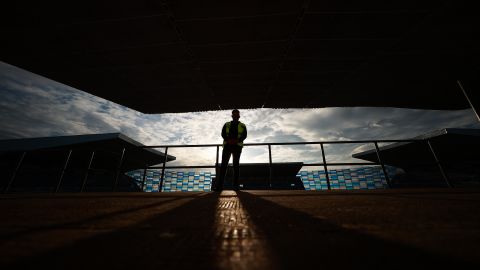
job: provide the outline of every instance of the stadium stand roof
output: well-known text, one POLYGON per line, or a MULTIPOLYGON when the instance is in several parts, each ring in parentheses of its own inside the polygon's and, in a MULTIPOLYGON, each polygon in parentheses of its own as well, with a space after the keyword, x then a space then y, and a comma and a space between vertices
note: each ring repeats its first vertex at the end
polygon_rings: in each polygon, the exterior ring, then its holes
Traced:
MULTIPOLYGON (((124 174, 126 172, 165 162, 165 154, 154 149, 140 148, 143 145, 120 133, 108 133, 104 134, 96 134, 18 139, 0 140, 0 168, 3 173, 0 177, 0 190, 7 192, 50 192, 65 191, 72 192, 95 191, 140 191, 141 187, 130 177, 124 174)), ((167 155, 167 161, 175 160, 175 156, 167 155)))
MULTIPOLYGON (((0 140, 0 153, 31 151, 43 151, 47 153, 52 150, 65 150, 96 151, 119 152, 125 147, 126 151, 124 164, 121 166, 125 169, 135 169, 144 168, 146 164, 149 166, 163 163, 165 158, 165 154, 154 149, 146 148, 139 148, 142 144, 120 133, 106 133, 104 134, 90 134, 84 135, 62 136, 31 138, 0 140)), ((168 154, 166 162, 175 160, 177 158, 168 154)))
MULTIPOLYGON (((464 162, 469 163, 474 163, 478 164, 479 160, 478 153, 480 149, 480 129, 444 128, 446 129, 437 130, 411 138, 419 141, 412 142, 399 142, 379 147, 382 160, 385 164, 402 167, 412 164, 425 164, 425 162, 435 162, 433 155, 426 141, 430 141, 437 156, 442 163, 464 162)), ((378 161, 375 149, 371 149, 363 152, 353 154, 352 157, 374 162, 378 161)))

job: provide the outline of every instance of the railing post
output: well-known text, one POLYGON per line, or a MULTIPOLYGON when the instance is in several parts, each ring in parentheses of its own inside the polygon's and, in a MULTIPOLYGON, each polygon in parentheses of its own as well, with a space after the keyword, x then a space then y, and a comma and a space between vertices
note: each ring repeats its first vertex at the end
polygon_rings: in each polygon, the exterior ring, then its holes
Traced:
POLYGON ((21 156, 18 162, 16 167, 15 168, 11 178, 10 179, 10 180, 5 188, 3 193, 8 193, 13 183, 20 168, 26 155, 26 151, 24 151, 21 156))
POLYGON ((218 170, 219 160, 219 150, 220 146, 218 144, 216 147, 216 162, 215 164, 216 174, 218 170))
POLYGON ((453 187, 451 183, 440 162, 440 161, 437 156, 434 150, 432 145, 431 144, 429 139, 426 139, 426 141, 431 151, 437 165, 438 166, 441 173, 448 187, 452 188, 453 187))
POLYGON ((272 183, 271 185, 272 179, 272 161, 271 146, 272 145, 268 144, 269 156, 269 172, 268 187, 271 188, 272 188, 272 183))
POLYGON ((145 181, 146 181, 147 167, 148 167, 147 164, 146 164, 143 171, 143 176, 141 186, 141 190, 143 193, 144 189, 145 181))
MULTIPOLYGON (((218 144, 216 147, 216 155, 215 172, 215 176, 216 180, 218 179, 218 175, 221 170, 221 168, 219 168, 219 150, 220 146, 218 144)), ((210 190, 212 191, 216 188, 213 185, 213 180, 211 185, 210 190)), ((228 165, 227 163, 227 167, 228 169, 228 165)))
POLYGON ((56 193, 58 192, 62 183, 63 178, 69 162, 71 155, 73 150, 71 148, 69 151, 63 167, 60 175, 59 180, 56 187, 55 192, 56 193))
POLYGON ((165 168, 168 158, 168 147, 169 146, 165 147, 165 155, 164 162, 162 168, 162 172, 160 182, 159 188, 159 192, 162 192, 162 189, 164 180, 165 172, 165 168))
POLYGON ((326 160, 324 148, 323 143, 320 143, 322 154, 323 164, 326 177, 327 184, 328 190, 331 190, 330 181, 328 171, 326 160))
POLYGON ((390 189, 392 187, 391 184, 390 179, 387 172, 386 171, 384 164, 381 158, 380 151, 378 145, 378 144, 375 140, 374 142, 375 148, 378 161, 380 164, 382 168, 387 184, 387 185, 390 189))
POLYGON ((114 183, 112 190, 112 191, 116 191, 118 184, 119 176, 121 172, 121 169, 122 167, 125 154, 125 147, 123 147, 122 150, 120 158, 116 171, 114 183))
POLYGON ((93 161, 95 155, 95 151, 92 151, 89 162, 84 178, 80 191, 80 192, 84 192, 87 181, 89 174, 90 168, 91 170, 91 165, 93 161))

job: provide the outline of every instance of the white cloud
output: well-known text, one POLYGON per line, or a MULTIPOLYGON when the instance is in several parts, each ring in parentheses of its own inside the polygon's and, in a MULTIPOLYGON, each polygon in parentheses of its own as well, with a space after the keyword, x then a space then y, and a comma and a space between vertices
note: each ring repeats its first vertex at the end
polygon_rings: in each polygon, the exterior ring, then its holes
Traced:
MULTIPOLYGON (((215 111, 175 114, 147 115, 114 103, 0 62, 0 120, 1 138, 33 137, 114 132, 120 132, 147 145, 171 144, 214 144, 222 142, 220 134, 223 123, 230 120, 230 111, 215 111)), ((418 110, 391 108, 356 108, 294 109, 269 109, 241 110, 241 121, 247 124, 249 135, 246 142, 276 142, 377 139, 402 139, 412 137, 436 129, 450 127, 479 127, 472 110, 450 111, 418 110)), ((275 162, 290 161, 321 162, 321 153, 317 144, 310 146, 272 146, 275 162)), ((212 164, 215 160, 215 149, 204 149, 183 148, 168 151, 177 157, 178 161, 172 164, 212 164)), ((328 161, 340 161, 349 159, 352 152, 369 149, 369 146, 356 145, 326 146, 328 161)), ((268 162, 268 148, 264 147, 245 147, 241 162, 268 162)))

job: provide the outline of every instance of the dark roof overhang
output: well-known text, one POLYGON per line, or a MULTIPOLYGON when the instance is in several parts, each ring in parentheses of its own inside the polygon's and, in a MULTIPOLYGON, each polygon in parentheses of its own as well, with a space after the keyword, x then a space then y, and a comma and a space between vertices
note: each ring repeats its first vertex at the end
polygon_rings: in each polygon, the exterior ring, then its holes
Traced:
POLYGON ((26 4, 22 1, 10 1, 4 8, 0 60, 98 96, 146 113, 186 112, 238 108, 305 108, 357 106, 401 107, 435 109, 467 109, 469 105, 455 82, 460 79, 468 85, 478 74, 479 53, 477 11, 466 1, 421 1, 415 0, 393 1, 314 1, 292 0, 266 1, 203 1, 193 0, 171 1, 153 1, 141 0, 86 3, 36 1, 26 4))

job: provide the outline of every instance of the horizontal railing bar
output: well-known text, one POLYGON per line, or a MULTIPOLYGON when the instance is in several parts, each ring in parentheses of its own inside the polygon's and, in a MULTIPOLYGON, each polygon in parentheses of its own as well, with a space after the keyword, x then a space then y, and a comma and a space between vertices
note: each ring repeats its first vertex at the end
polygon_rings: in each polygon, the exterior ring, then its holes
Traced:
MULTIPOLYGON (((198 166, 166 166, 165 169, 180 169, 185 168, 183 169, 192 168, 216 168, 219 166, 209 165, 202 165, 198 166)), ((381 165, 378 163, 328 163, 325 165, 332 166, 337 166, 356 165, 381 165)), ((301 166, 322 166, 326 164, 321 163, 311 163, 309 164, 304 164, 301 166)), ((158 167, 154 166, 156 167, 147 167, 147 169, 161 169, 164 167, 162 166, 158 167)), ((245 166, 244 164, 240 164, 240 167, 245 166)), ((275 163, 272 164, 275 165, 275 163)))
MULTIPOLYGON (((165 166, 165 169, 171 169, 188 168, 216 168, 216 166, 212 165, 201 165, 197 166, 165 166)), ((158 167, 147 167, 147 169, 161 169, 164 167, 162 166, 158 167)))
POLYGON ((328 141, 308 142, 294 142, 274 143, 257 143, 243 144, 245 145, 249 145, 253 146, 258 145, 292 145, 313 144, 333 144, 354 143, 372 143, 376 142, 381 143, 402 142, 406 142, 423 141, 421 140, 354 140, 350 141, 328 141))
MULTIPOLYGON (((322 144, 332 144, 355 143, 375 143, 373 142, 382 143, 408 142, 421 142, 425 139, 411 139, 409 140, 363 140, 341 141, 329 141, 307 142, 286 142, 280 143, 282 142, 274 143, 245 143, 244 146, 257 146, 278 145, 299 145, 322 144)), ((222 146, 222 144, 200 144, 196 145, 160 145, 142 146, 139 147, 143 148, 158 148, 173 147, 177 148, 194 147, 211 147, 222 146)))
POLYGON ((325 166, 323 165, 332 166, 336 166, 353 165, 381 165, 378 163, 325 163, 327 164, 321 163, 311 163, 309 164, 304 164, 301 166, 325 166))
POLYGON ((138 146, 141 148, 163 148, 167 147, 172 148, 183 148, 200 147, 211 147, 222 146, 222 144, 200 144, 198 145, 161 145, 143 146, 138 146))

